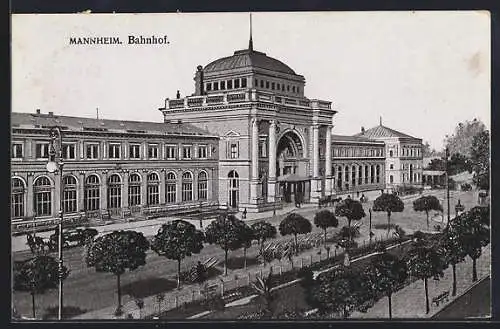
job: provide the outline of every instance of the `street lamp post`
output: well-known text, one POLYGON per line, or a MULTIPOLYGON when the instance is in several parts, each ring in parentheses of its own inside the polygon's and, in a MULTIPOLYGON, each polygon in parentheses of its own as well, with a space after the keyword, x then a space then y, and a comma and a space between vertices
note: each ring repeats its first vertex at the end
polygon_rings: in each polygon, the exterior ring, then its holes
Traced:
POLYGON ((373 236, 372 229, 372 210, 373 209, 369 208, 369 241, 370 245, 372 242, 372 234, 373 236))
POLYGON ((62 239, 63 213, 63 166, 64 168, 62 145, 62 134, 59 127, 55 127, 50 130, 51 143, 50 152, 50 157, 47 167, 48 172, 52 173, 59 171, 60 178, 59 191, 59 208, 58 237, 58 253, 59 285, 58 315, 58 319, 62 320, 63 298, 63 252, 62 247, 63 243, 62 239), (58 161, 56 163, 56 155, 55 146, 56 138, 59 139, 58 161))
POLYGON ((450 197, 449 184, 448 165, 449 150, 448 147, 446 147, 445 152, 445 165, 446 185, 447 205, 447 222, 446 226, 448 227, 449 226, 450 218, 450 197))

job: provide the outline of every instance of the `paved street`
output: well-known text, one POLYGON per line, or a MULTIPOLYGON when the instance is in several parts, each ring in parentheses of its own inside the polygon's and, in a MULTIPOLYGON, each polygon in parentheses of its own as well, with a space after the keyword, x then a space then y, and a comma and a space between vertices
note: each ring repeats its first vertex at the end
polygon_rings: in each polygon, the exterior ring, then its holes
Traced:
MULTIPOLYGON (((86 267, 84 263, 84 249, 79 247, 65 251, 65 264, 70 268, 71 274, 65 282, 65 305, 70 306, 77 306, 88 311, 103 309, 107 307, 114 309, 116 302, 116 280, 113 275, 105 273, 95 273, 94 269, 86 267)), ((138 290, 145 296, 172 289, 175 285, 176 267, 176 262, 162 258, 149 251, 146 265, 135 272, 127 273, 122 276, 122 285, 125 295, 128 288, 138 290), (138 285, 144 286, 139 290, 138 285)), ((399 214, 393 214, 391 221, 405 228, 408 233, 418 229, 425 230, 425 214, 416 214, 411 208, 411 203, 415 198, 409 198, 405 200, 406 207, 404 212, 399 214)), ((213 256, 223 261, 223 251, 215 245, 206 245, 200 254, 190 257, 183 262, 182 269, 187 269, 193 265, 199 260, 204 260, 213 256)), ((47 306, 57 306, 57 291, 53 290, 43 295, 37 295, 38 314, 42 314, 47 306)), ((31 304, 31 299, 28 294, 15 292, 14 297, 14 305, 20 314, 30 314, 31 304)), ((155 234, 162 221, 157 221, 153 226, 142 226, 139 222, 123 224, 149 235, 155 234)), ((464 193, 457 192, 453 193, 455 198, 460 197, 463 204, 468 207, 474 203, 473 193, 464 193)), ((317 208, 309 206, 296 210, 312 221, 317 208)), ((276 218, 266 219, 276 225, 292 209, 278 210, 276 218)), ((374 213, 372 220, 372 225, 387 222, 386 214, 374 213)), ((362 235, 366 238, 368 231, 368 217, 363 220, 362 235)), ((19 259, 29 256, 29 252, 18 252, 13 254, 14 259, 19 259)), ((257 247, 253 246, 247 252, 249 259, 257 254, 257 247)), ((125 227, 111 226, 99 227, 100 232, 125 227)), ((243 252, 239 250, 229 254, 231 256, 241 256, 243 252)), ((229 277, 237 273, 243 277, 242 270, 229 272, 229 277)), ((379 237, 385 234, 386 230, 374 230, 379 237)), ((130 296, 126 295, 123 298, 123 303, 133 300, 130 296)), ((253 221, 258 214, 249 214, 248 221, 253 221)), ((372 203, 364 205, 365 211, 372 203)), ((341 218, 339 227, 345 225, 341 218)), ((313 226, 313 232, 319 232, 319 230, 313 226)), ((289 239, 279 236, 277 240, 289 239)), ((184 290, 177 293, 185 294, 184 290)), ((451 201, 452 206, 456 203, 451 201)), ((338 230, 330 230, 334 232, 338 230)))

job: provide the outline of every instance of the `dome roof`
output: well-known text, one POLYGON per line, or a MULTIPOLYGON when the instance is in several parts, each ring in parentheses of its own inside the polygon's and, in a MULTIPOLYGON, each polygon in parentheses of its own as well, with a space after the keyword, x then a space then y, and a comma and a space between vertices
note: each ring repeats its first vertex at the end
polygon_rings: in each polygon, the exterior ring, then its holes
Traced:
POLYGON ((255 67, 269 70, 293 75, 297 75, 290 67, 278 60, 268 56, 264 53, 252 50, 252 49, 238 50, 231 56, 218 59, 206 65, 203 70, 205 73, 249 67, 255 67))

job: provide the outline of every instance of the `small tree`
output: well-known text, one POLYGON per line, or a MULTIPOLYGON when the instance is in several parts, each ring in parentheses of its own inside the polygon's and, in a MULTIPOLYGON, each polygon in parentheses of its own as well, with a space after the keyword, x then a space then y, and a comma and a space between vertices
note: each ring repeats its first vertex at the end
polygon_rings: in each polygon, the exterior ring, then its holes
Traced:
POLYGON ((439 211, 443 211, 443 208, 437 197, 433 196, 422 196, 413 202, 413 209, 418 212, 423 211, 426 213, 426 219, 427 227, 429 230, 429 212, 432 210, 439 211))
POLYGON ((488 130, 484 130, 473 137, 471 149, 471 168, 474 173, 473 180, 474 184, 480 189, 484 189, 489 190, 490 176, 490 149, 489 132, 488 130))
POLYGON ((322 210, 318 212, 317 212, 314 218, 314 224, 318 227, 324 230, 324 243, 326 246, 327 234, 327 228, 332 227, 337 227, 339 223, 338 224, 338 220, 332 212, 328 210, 322 210))
POLYGON ((392 212, 402 212, 404 209, 404 204, 400 198, 396 194, 383 193, 375 199, 372 209, 374 211, 382 211, 387 213, 388 224, 388 228, 387 235, 389 234, 390 230, 390 219, 392 212))
POLYGON ((280 233, 282 236, 289 235, 294 235, 295 247, 295 251, 298 255, 298 249, 297 234, 303 234, 311 232, 312 228, 310 221, 305 218, 301 215, 295 213, 291 213, 284 218, 280 223, 279 228, 280 233))
POLYGON ((127 269, 130 271, 134 270, 146 263, 146 252, 149 248, 149 243, 142 233, 133 231, 115 231, 99 237, 92 242, 88 249, 86 259, 87 266, 95 268, 97 272, 108 272, 114 274, 117 278, 118 305, 117 310, 121 309, 121 294, 120 277, 127 269))
POLYGON ((247 249, 251 247, 252 242, 255 238, 253 229, 241 220, 240 227, 240 236, 242 243, 243 250, 244 256, 244 269, 246 269, 247 265, 247 257, 246 255, 247 249))
POLYGON ((273 310, 272 305, 273 300, 274 302, 275 296, 272 290, 273 286, 272 277, 272 267, 271 270, 266 278, 257 277, 257 281, 251 283, 252 288, 265 300, 264 312, 272 315, 273 310))
MULTIPOLYGON (((350 198, 347 198, 340 202, 337 206, 335 210, 335 215, 338 216, 347 218, 348 227, 348 231, 350 231, 352 221, 358 221, 365 217, 366 215, 362 205, 359 201, 354 200, 350 198)), ((352 235, 349 239, 352 240, 352 235)))
POLYGON ((393 255, 388 253, 384 253, 373 258, 370 266, 366 270, 366 276, 368 279, 373 290, 383 293, 388 297, 388 302, 389 318, 392 319, 392 294, 403 284, 407 277, 407 269, 406 264, 404 261, 393 255))
POLYGON ((259 221, 251 225, 251 227, 254 232, 254 239, 258 240, 259 246, 261 251, 264 247, 264 243, 267 239, 271 239, 276 237, 277 233, 276 227, 273 225, 267 222, 263 221, 259 221))
POLYGON ((452 277, 453 281, 452 286, 452 296, 456 295, 457 288, 456 273, 456 265, 464 260, 467 254, 461 243, 460 238, 460 232, 455 225, 451 225, 444 229, 441 242, 441 245, 445 253, 446 261, 447 263, 452 265, 452 277))
POLYGON ((193 254, 198 254, 202 250, 204 237, 202 232, 196 229, 194 225, 188 222, 181 220, 175 220, 161 226, 151 243, 151 249, 161 256, 177 261, 178 265, 177 286, 179 289, 181 281, 181 262, 185 257, 189 257, 193 254))
POLYGON ((488 227, 481 222, 481 218, 476 211, 472 212, 468 212, 464 213, 454 219, 450 225, 456 230, 459 238, 459 242, 465 251, 465 253, 473 260, 473 275, 472 280, 473 282, 477 281, 477 259, 481 256, 483 247, 489 244, 490 240, 490 231, 488 227))
POLYGON ((236 250, 242 247, 241 230, 242 222, 233 215, 227 215, 219 218, 211 223, 207 228, 205 232, 206 241, 211 244, 217 244, 225 251, 224 271, 224 275, 227 275, 227 263, 229 250, 236 250))
POLYGON ((321 313, 333 312, 342 314, 343 319, 348 318, 353 311, 361 308, 371 296, 371 292, 367 290, 368 286, 365 284, 366 280, 362 274, 345 267, 339 269, 320 274, 316 280, 317 284, 306 290, 308 302, 314 307, 317 307, 321 313))
POLYGON ((410 275, 424 281, 426 309, 426 315, 430 311, 428 291, 428 279, 432 277, 437 280, 444 276, 444 271, 447 266, 445 257, 443 251, 439 248, 437 244, 428 241, 424 239, 417 239, 417 240, 409 251, 407 255, 406 261, 408 269, 410 275))
POLYGON ((59 281, 59 275, 60 273, 63 280, 69 275, 69 271, 65 266, 61 267, 63 272, 59 273, 59 265, 57 260, 51 256, 40 254, 15 265, 13 269, 14 290, 29 292, 32 298, 32 317, 36 319, 35 294, 43 294, 46 290, 56 288, 59 281))

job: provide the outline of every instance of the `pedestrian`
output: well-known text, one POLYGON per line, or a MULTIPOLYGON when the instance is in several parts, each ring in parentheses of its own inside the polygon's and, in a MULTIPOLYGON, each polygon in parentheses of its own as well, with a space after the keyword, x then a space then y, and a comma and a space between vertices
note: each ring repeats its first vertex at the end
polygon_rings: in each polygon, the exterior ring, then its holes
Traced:
POLYGON ((245 219, 246 219, 247 215, 247 208, 244 208, 244 210, 242 214, 242 218, 245 219))

